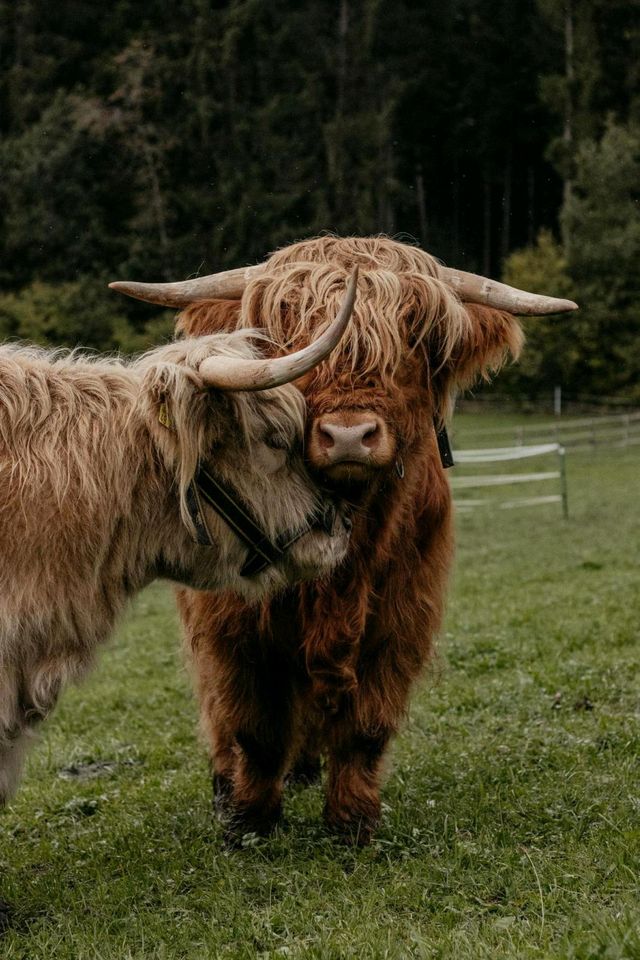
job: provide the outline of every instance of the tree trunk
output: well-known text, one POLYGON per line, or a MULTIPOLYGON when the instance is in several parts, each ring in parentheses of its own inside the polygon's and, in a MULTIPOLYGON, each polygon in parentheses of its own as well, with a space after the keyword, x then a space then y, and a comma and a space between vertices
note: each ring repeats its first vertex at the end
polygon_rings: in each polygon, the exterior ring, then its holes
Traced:
POLYGON ((456 264, 460 263, 460 185, 459 162, 458 156, 456 152, 453 159, 452 207, 453 213, 453 233, 452 256, 452 262, 456 264))
MULTIPOLYGON (((563 138, 565 149, 565 172, 563 190, 563 201, 564 209, 567 209, 571 200, 573 187, 572 172, 574 141, 573 118, 574 78, 574 33, 573 0, 565 0, 565 27, 564 31, 565 43, 565 75, 566 87, 563 138)), ((565 225, 564 234, 565 253, 569 254, 570 244, 570 238, 568 230, 565 225)))
POLYGON ((510 144, 508 151, 504 169, 502 207, 502 225, 501 248, 501 258, 503 263, 508 255, 510 247, 511 208, 512 192, 512 148, 510 144))
POLYGON ((529 246, 532 246, 535 240, 536 231, 535 214, 535 171, 533 165, 529 165, 527 173, 527 242, 529 246))
POLYGON ((427 245, 427 220, 423 169, 421 163, 417 163, 415 168, 416 198, 418 216, 419 232, 419 239, 422 246, 427 245))
POLYGON ((482 270, 483 275, 489 276, 491 271, 491 236, 492 232, 491 215, 491 186, 488 165, 485 164, 483 184, 483 247, 482 270))
POLYGON ((343 121, 346 111, 348 60, 347 42, 349 23, 349 0, 340 0, 338 25, 336 72, 336 102, 333 122, 330 126, 330 141, 327 146, 329 152, 328 161, 331 182, 333 187, 334 207, 332 214, 340 221, 345 212, 346 193, 345 172, 345 155, 343 121))
POLYGON ((166 210, 160 182, 156 157, 148 139, 143 136, 142 143, 143 155, 147 171, 149 184, 151 191, 151 204, 154 218, 158 232, 158 240, 165 276, 169 277, 171 273, 169 259, 169 243, 167 231, 167 223, 166 210))
POLYGON ((347 75, 347 39, 349 23, 349 0, 341 0, 338 24, 338 47, 337 70, 337 84, 336 113, 338 117, 342 117, 345 112, 346 89, 347 75))

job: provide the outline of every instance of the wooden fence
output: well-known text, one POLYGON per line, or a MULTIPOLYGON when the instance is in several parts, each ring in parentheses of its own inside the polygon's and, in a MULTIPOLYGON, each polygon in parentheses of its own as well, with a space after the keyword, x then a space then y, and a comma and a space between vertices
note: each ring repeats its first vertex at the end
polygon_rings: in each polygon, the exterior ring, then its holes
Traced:
POLYGON ((572 450, 594 449, 600 446, 611 446, 624 447, 640 443, 640 411, 630 413, 584 418, 557 418, 509 427, 481 427, 474 431, 474 439, 483 444, 492 442, 521 446, 541 444, 554 442, 572 450))
POLYGON ((456 507, 459 512, 466 512, 485 505, 505 509, 554 503, 561 503, 564 518, 568 518, 568 496, 565 463, 565 448, 557 442, 537 445, 461 450, 454 452, 455 465, 461 467, 468 466, 472 467, 527 460, 540 457, 555 458, 555 468, 537 471, 489 473, 481 471, 467 474, 463 471, 454 473, 451 477, 451 484, 455 494, 456 507), (552 481, 557 492, 498 500, 494 497, 471 498, 465 495, 457 496, 460 491, 527 484, 547 484, 552 481))

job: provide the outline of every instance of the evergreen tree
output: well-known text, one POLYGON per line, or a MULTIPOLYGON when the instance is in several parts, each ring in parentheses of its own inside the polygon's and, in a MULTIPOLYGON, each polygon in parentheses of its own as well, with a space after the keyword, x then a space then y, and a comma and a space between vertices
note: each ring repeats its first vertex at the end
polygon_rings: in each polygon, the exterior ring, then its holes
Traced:
POLYGON ((640 275, 638 269, 640 258, 640 127, 620 125, 610 121, 601 139, 583 141, 576 156, 574 190, 563 210, 563 223, 572 238, 569 260, 569 271, 582 306, 576 335, 579 352, 572 374, 572 389, 597 394, 624 394, 640 401, 640 275))

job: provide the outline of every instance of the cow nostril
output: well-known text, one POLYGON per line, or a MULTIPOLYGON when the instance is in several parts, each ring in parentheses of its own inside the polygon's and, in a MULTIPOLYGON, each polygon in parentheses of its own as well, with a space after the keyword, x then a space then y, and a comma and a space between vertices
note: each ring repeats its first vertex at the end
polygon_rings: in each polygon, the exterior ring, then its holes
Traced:
POLYGON ((362 443, 366 446, 371 448, 377 446, 380 440, 380 428, 378 424, 376 424, 364 431, 362 438, 362 443))
POLYGON ((319 445, 323 448, 328 449, 335 445, 335 439, 330 429, 328 429, 324 424, 318 424, 317 433, 319 445))

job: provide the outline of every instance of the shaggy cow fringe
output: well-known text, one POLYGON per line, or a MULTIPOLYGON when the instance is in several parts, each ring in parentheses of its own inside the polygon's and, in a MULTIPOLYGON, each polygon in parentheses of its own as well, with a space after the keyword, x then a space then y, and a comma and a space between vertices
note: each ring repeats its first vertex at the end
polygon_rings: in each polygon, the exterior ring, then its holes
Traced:
POLYGON ((367 242, 361 238, 327 238, 299 243, 273 254, 268 262, 268 276, 252 281, 242 300, 241 326, 254 326, 257 317, 273 339, 289 350, 308 339, 310 329, 319 332, 329 324, 338 311, 344 295, 345 280, 357 263, 360 269, 358 293, 351 321, 340 350, 330 357, 323 369, 325 380, 347 371, 362 377, 374 374, 385 380, 393 378, 406 354, 407 343, 415 350, 434 332, 439 332, 440 362, 445 364, 462 340, 470 334, 470 320, 464 308, 451 289, 436 276, 437 263, 432 257, 420 250, 381 237, 367 242))
MULTIPOLYGON (((487 379, 499 369, 508 356, 518 357, 522 344, 522 331, 511 315, 483 307, 461 303, 455 291, 437 276, 438 261, 426 252, 383 236, 366 238, 325 236, 292 244, 272 254, 265 265, 265 274, 249 282, 234 322, 240 329, 260 326, 281 349, 298 349, 328 326, 338 312, 344 296, 345 283, 356 263, 359 267, 358 293, 349 327, 338 348, 314 373, 315 384, 328 386, 338 377, 347 374, 359 381, 374 376, 386 387, 393 381, 409 352, 422 351, 429 372, 434 396, 434 412, 440 421, 447 420, 456 389, 469 387, 478 376, 487 379), (492 316, 491 333, 501 317, 500 336, 482 341, 483 316, 492 316)), ((220 325, 221 303, 213 301, 193 305, 183 312, 178 328, 207 332, 220 325)))

